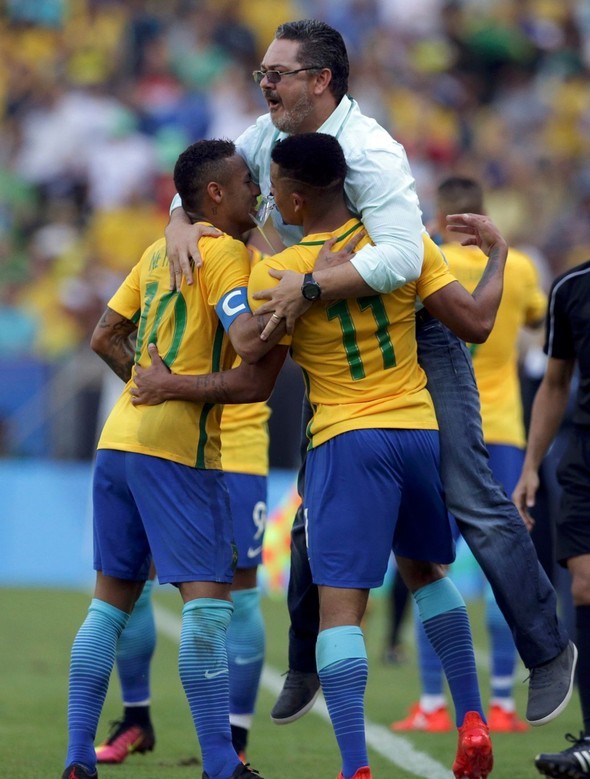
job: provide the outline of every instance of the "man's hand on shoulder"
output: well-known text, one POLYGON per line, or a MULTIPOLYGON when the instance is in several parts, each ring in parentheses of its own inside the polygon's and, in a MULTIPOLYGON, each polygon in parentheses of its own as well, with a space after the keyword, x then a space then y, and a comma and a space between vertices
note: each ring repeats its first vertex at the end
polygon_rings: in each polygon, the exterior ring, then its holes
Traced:
POLYGON ((328 269, 342 264, 351 260, 355 253, 356 248, 359 242, 366 236, 366 232, 363 230, 352 237, 344 247, 337 251, 333 251, 332 248, 338 239, 335 237, 326 241, 319 253, 314 266, 314 271, 318 271, 328 269))
POLYGON ((267 273, 274 278, 279 280, 279 284, 273 287, 259 291, 253 294, 254 299, 267 301, 256 310, 256 316, 273 313, 270 319, 260 336, 262 340, 267 340, 279 324, 284 321, 287 333, 292 334, 297 319, 311 307, 312 303, 304 298, 301 291, 303 280, 303 274, 288 270, 281 270, 269 268, 267 273))
POLYGON ((201 224, 191 224, 186 217, 182 209, 176 209, 171 217, 170 221, 165 230, 166 244, 166 249, 170 270, 170 290, 179 289, 184 275, 188 285, 193 284, 193 270, 202 266, 202 259, 198 249, 198 240, 204 236, 218 237, 222 235, 221 231, 213 227, 201 224), (173 216, 180 210, 185 218, 183 219, 173 216))

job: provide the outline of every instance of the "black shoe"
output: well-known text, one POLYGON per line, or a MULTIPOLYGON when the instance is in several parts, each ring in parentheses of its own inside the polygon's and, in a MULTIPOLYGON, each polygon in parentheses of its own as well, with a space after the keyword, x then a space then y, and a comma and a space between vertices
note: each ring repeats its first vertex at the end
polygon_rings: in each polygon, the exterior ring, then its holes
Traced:
POLYGON ((533 726, 543 725, 557 717, 565 708, 571 698, 578 653, 574 644, 570 641, 565 649, 554 659, 542 665, 532 669, 530 674, 526 720, 533 726))
MULTIPOLYGON (((249 766, 249 764, 244 764, 240 763, 238 766, 228 779, 263 779, 263 777, 254 769, 249 766)), ((208 773, 203 772, 202 779, 209 779, 208 773)))
POLYGON ((75 763, 69 765, 64 771, 62 775, 62 779, 98 779, 98 774, 96 770, 92 773, 86 768, 80 764, 75 763))
POLYGON ((306 714, 313 706, 320 690, 320 683, 318 674, 289 670, 286 675, 285 683, 271 712, 271 720, 278 725, 291 723, 306 714))
POLYGON ((559 779, 588 779, 590 775, 590 738, 585 738, 582 732, 578 738, 569 733, 564 737, 574 745, 556 754, 543 753, 538 755, 534 762, 537 769, 544 776, 559 779))

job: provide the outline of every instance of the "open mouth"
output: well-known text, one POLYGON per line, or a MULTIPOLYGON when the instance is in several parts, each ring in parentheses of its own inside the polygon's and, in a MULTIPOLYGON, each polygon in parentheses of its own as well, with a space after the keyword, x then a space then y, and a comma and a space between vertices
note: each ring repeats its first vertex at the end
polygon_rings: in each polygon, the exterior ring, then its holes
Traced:
POLYGON ((265 98, 268 105, 271 110, 278 108, 281 104, 279 98, 275 94, 271 93, 266 93, 265 98))

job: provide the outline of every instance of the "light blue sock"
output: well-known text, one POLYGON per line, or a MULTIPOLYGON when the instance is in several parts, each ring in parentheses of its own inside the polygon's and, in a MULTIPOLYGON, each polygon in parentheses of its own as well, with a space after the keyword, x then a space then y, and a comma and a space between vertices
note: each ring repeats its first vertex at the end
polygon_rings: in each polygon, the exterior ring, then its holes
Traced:
POLYGON ((123 704, 140 704, 148 705, 150 700, 150 665, 156 644, 156 632, 151 593, 154 581, 148 580, 145 584, 142 593, 137 601, 126 626, 119 640, 117 648, 116 663, 121 685, 123 704))
POLYGON ((430 641, 427 635, 417 609, 415 610, 415 628, 419 668, 420 677, 423 694, 428 695, 439 696, 443 694, 443 671, 440 659, 430 641))
POLYGON ((128 614, 105 602, 95 598, 91 602, 87 615, 77 634, 72 647, 69 682, 68 721, 68 748, 65 766, 75 762, 87 767, 90 771, 94 770, 96 759, 94 744, 97 726, 108 688, 109 680, 115 660, 117 642, 128 620, 128 614))
POLYGON ((513 637, 509 627, 494 598, 491 588, 487 584, 485 592, 486 616, 486 624, 491 644, 491 669, 490 678, 492 698, 510 701, 512 696, 517 655, 513 637))
POLYGON ((227 642, 229 669, 230 715, 253 715, 264 661, 265 645, 265 628, 261 609, 260 588, 232 591, 234 610, 228 631, 227 642))
POLYGON ((227 655, 227 632, 231 619, 233 608, 231 602, 209 598, 200 598, 188 602, 183 606, 181 637, 179 657, 179 673, 189 705, 201 748, 204 771, 210 779, 227 779, 239 765, 240 761, 233 747, 229 722, 229 673, 227 655))
POLYGON ((455 707, 456 727, 462 726, 466 711, 477 711, 485 722, 481 701, 477 676, 470 624, 464 601, 454 584, 446 577, 417 590, 414 595, 425 631, 440 660, 445 673, 455 707))
POLYGON ((368 673, 368 663, 362 628, 355 626, 341 626, 321 631, 318 636, 316 647, 316 658, 319 678, 342 759, 342 774, 348 779, 361 767, 369 765, 365 734, 364 709, 364 697, 368 673))

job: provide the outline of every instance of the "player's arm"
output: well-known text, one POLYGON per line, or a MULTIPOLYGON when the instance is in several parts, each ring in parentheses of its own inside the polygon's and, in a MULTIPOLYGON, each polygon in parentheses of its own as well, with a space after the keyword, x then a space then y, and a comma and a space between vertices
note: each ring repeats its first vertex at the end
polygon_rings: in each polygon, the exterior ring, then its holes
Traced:
POLYGON ((504 272, 508 250, 508 245, 496 227, 487 216, 476 214, 461 214, 447 216, 448 230, 455 232, 466 233, 468 237, 462 241, 462 245, 477 245, 489 258, 481 279, 471 295, 458 281, 454 281, 428 296, 423 296, 422 301, 429 313, 438 319, 460 338, 473 343, 483 343, 491 332, 502 296, 504 272))
POLYGON ((130 388, 133 405, 156 405, 168 400, 176 400, 225 404, 248 403, 268 400, 287 353, 287 346, 276 346, 254 366, 243 362, 237 367, 223 372, 201 375, 179 375, 172 373, 161 359, 154 344, 149 344, 148 349, 153 364, 146 368, 136 367, 134 378, 136 386, 130 388))
POLYGON ((261 340, 261 334, 270 319, 277 316, 273 314, 262 317, 254 316, 251 312, 246 286, 233 289, 222 296, 215 306, 216 313, 236 352, 244 362, 254 364, 267 354, 281 339, 284 335, 284 323, 276 328, 269 339, 261 340))
POLYGON ((284 322, 276 322, 276 315, 255 316, 248 312, 237 317, 227 330, 229 337, 236 352, 245 363, 255 364, 267 354, 284 336, 286 331, 284 322), (277 325, 268 339, 262 340, 261 335, 270 320, 277 325))
POLYGON ((170 290, 179 289, 184 275, 188 285, 193 284, 193 267, 202 267, 202 259, 198 249, 198 242, 201 237, 206 236, 219 237, 222 233, 214 227, 196 223, 192 224, 182 206, 180 198, 177 194, 171 204, 169 222, 165 229, 166 249, 170 271, 170 290))
POLYGON ((512 498, 525 522, 529 527, 534 523, 528 510, 535 505, 535 499, 539 484, 538 472, 542 461, 557 433, 564 417, 569 398, 571 382, 575 364, 575 359, 560 359, 549 357, 545 374, 534 399, 532 410, 525 457, 520 478, 512 494, 512 498))
POLYGON ((91 337, 90 346, 124 382, 128 381, 131 377, 134 361, 136 324, 108 307, 97 324, 91 337))

